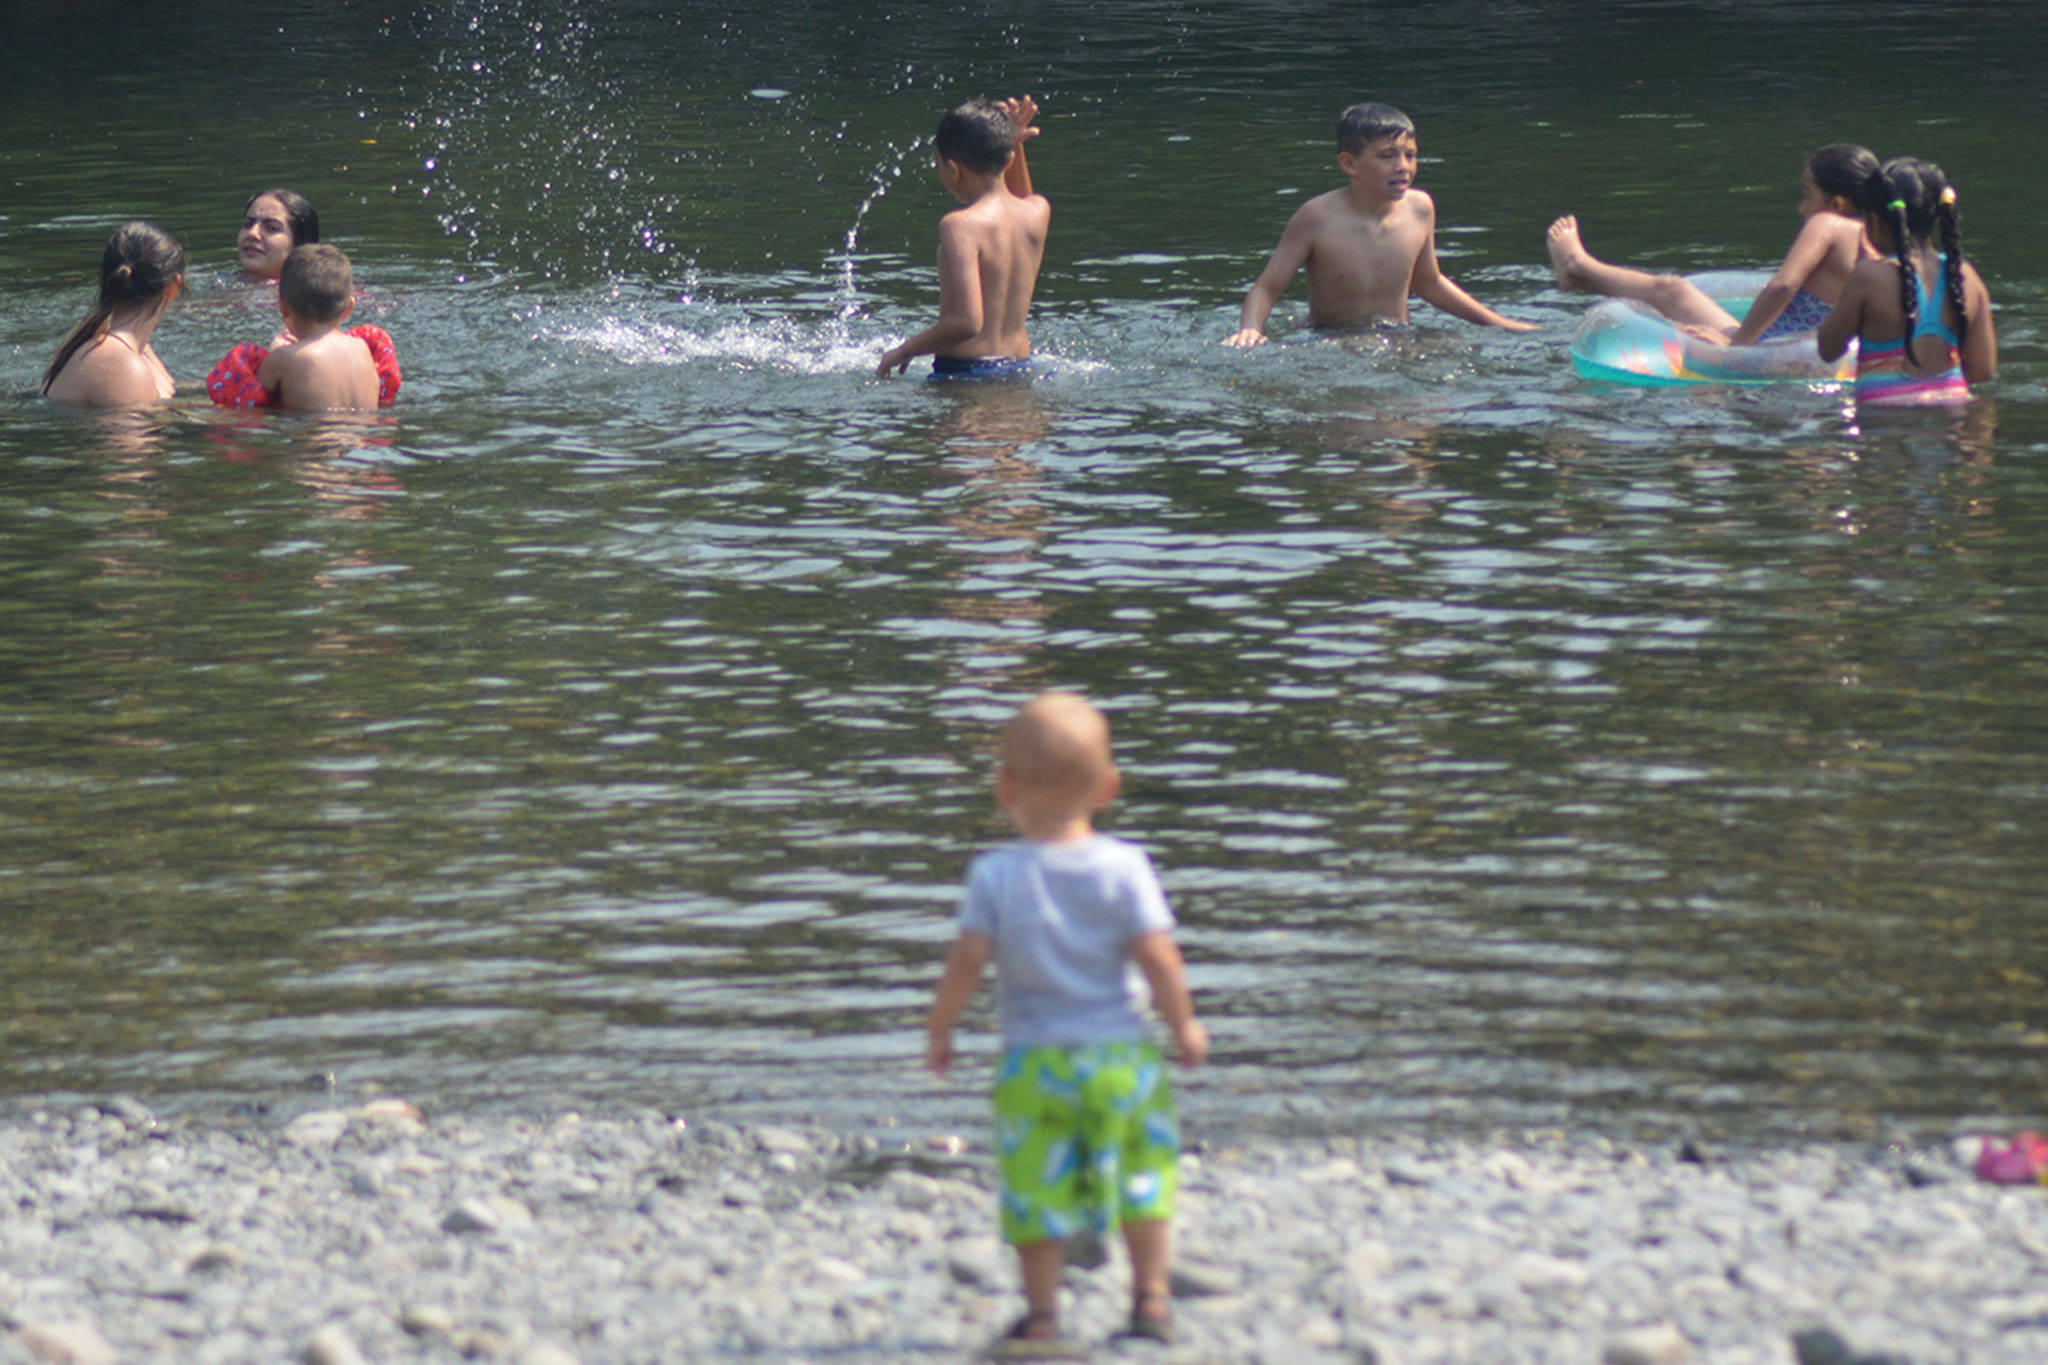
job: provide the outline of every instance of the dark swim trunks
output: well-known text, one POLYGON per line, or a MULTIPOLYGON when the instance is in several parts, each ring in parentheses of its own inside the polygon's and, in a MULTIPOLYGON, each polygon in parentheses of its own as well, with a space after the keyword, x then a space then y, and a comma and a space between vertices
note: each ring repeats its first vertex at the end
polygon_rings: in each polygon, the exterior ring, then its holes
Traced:
POLYGON ((1025 377, 1032 362, 1031 357, 983 357, 963 358, 935 355, 930 376, 934 379, 964 379, 1025 377))

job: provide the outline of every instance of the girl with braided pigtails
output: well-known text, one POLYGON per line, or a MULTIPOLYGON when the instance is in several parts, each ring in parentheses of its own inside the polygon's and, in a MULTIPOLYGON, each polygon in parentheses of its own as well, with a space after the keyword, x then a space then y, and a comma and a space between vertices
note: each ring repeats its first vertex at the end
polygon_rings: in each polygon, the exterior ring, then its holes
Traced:
POLYGON ((1955 405, 1969 401, 1971 384, 1990 380, 1997 369, 1997 342, 1990 300, 1978 272, 1962 256, 1957 193, 1938 166, 1911 157, 1885 162, 1862 186, 1857 199, 1872 243, 1887 259, 1859 263, 1834 309, 1817 330, 1816 341, 1822 359, 1839 358, 1853 336, 1859 342, 1855 393, 1859 406, 1955 405))

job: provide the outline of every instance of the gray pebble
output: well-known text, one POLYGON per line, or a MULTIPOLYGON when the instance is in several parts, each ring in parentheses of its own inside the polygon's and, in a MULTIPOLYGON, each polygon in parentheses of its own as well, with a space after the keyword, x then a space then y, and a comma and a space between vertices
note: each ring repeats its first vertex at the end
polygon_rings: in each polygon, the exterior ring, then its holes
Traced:
POLYGON ((765 1195, 758 1183, 742 1180, 734 1180, 722 1188, 721 1197, 724 1204, 736 1208, 756 1208, 765 1204, 765 1195))
POLYGON ((42 1365, 113 1365, 117 1358, 115 1350, 92 1323, 72 1320, 30 1321, 18 1331, 16 1339, 31 1359, 42 1365))
POLYGON ((430 1304, 408 1304, 399 1314, 399 1324, 402 1330, 415 1337, 444 1336, 452 1334, 457 1324, 454 1314, 442 1306, 430 1304))
POLYGON ((1169 1274, 1170 1293, 1177 1298, 1211 1297, 1238 1293, 1243 1286, 1242 1276, 1231 1269, 1182 1258, 1171 1266, 1169 1274))
POLYGON ((1604 1346, 1601 1358, 1603 1365, 1681 1365, 1689 1359, 1690 1349, 1685 1338, 1674 1324, 1666 1323, 1623 1333, 1610 1338, 1604 1346))
MULTIPOLYGON (((329 1327, 366 1355, 561 1365, 563 1359, 896 1359, 956 1357, 985 1343, 1016 1310, 1017 1267, 997 1236, 990 1157, 923 1141, 887 1145, 784 1128, 800 1140, 631 1112, 556 1119, 347 1111, 331 1146, 299 1140, 334 1128, 179 1118, 142 1141, 112 1100, 92 1111, 54 1106, 0 1123, 0 1326, 91 1318, 122 1360, 174 1359, 209 1365, 298 1358, 329 1327), (181 1209, 232 1238, 214 1243, 137 1208, 181 1209)), ((2035 1189, 1998 1190, 1966 1176, 1916 1188, 1902 1173, 1903 1156, 1827 1147, 1715 1152, 1709 1165, 1680 1161, 1670 1145, 1634 1152, 1610 1141, 1553 1136, 1495 1142, 1394 1134, 1329 1142, 1236 1141, 1184 1162, 1177 1275, 1184 1346, 1118 1353, 1170 1361, 1560 1362, 1599 1359, 1603 1347, 1653 1359, 1642 1325, 1670 1318, 1689 1360, 1786 1365, 1785 1321, 1801 1314, 1853 1322, 1863 1345, 1832 1365, 1901 1361, 2033 1365, 2048 1357, 2048 1198, 2035 1189)), ((1098 1342, 1122 1323, 1129 1301, 1124 1258, 1097 1242, 1101 1273, 1065 1278, 1073 1331, 1098 1342)), ((33 1362, 18 1332, 0 1339, 0 1362, 33 1362)))
POLYGON ((941 1196, 940 1182, 935 1179, 909 1170, 892 1170, 883 1181, 883 1190, 901 1208, 917 1210, 929 1209, 938 1203, 941 1196))
POLYGON ((247 1263, 247 1256, 241 1249, 231 1244, 216 1242, 203 1245, 187 1259, 184 1268, 187 1274, 201 1275, 218 1273, 241 1268, 247 1263))
POLYGON ((301 1114, 288 1123, 283 1132, 283 1138, 287 1143, 310 1150, 319 1150, 333 1147, 347 1129, 349 1118, 345 1112, 338 1110, 319 1110, 301 1114))
POLYGON ((579 1358, 567 1349, 550 1341, 540 1341, 529 1344, 517 1356, 517 1365, 581 1365, 579 1358))
POLYGON ((532 1213, 521 1203, 512 1197, 500 1194, 492 1196, 464 1198, 441 1221, 441 1230, 453 1233, 489 1233, 526 1228, 533 1223, 532 1213))
POLYGON ((1006 1274, 1003 1261, 993 1247, 976 1244, 956 1244, 948 1248, 946 1263, 947 1271, 958 1284, 988 1289, 997 1289, 1005 1286, 1006 1274))
POLYGON ((300 1353, 304 1365, 369 1365, 368 1361, 346 1329, 337 1324, 330 1324, 314 1332, 307 1340, 300 1353))
POLYGON ((792 1129, 769 1127, 756 1130, 753 1136, 754 1146, 766 1153, 808 1156, 814 1154, 816 1149, 811 1139, 792 1129))

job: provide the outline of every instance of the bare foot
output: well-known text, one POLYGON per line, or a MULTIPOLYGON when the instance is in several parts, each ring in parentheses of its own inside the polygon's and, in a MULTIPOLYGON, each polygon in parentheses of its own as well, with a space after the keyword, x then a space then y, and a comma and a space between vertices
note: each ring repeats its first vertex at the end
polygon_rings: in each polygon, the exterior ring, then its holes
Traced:
POLYGON ((1546 232, 1546 244, 1559 287, 1568 290, 1585 288, 1584 266, 1591 258, 1581 239, 1576 218, 1570 214, 1558 217, 1546 232))

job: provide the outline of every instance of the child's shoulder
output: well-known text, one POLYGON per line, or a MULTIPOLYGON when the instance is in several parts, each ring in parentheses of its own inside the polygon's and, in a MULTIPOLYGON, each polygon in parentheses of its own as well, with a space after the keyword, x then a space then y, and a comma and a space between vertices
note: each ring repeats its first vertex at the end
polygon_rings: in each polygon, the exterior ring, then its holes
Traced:
POLYGON ((1831 212, 1814 213, 1802 226, 1798 236, 1823 239, 1831 243, 1859 249, 1865 233, 1861 221, 1831 212))
POLYGON ((1433 225, 1436 215, 1436 208, 1433 197, 1426 190, 1410 187, 1393 206, 1395 211, 1424 226, 1433 225))
POLYGON ((970 870, 996 872, 1031 864, 1046 864, 1108 866, 1122 864, 1150 864, 1149 856, 1138 844, 1098 831, 1079 839, 1054 843, 1044 843, 1021 837, 982 851, 972 862, 970 870))
POLYGON ((1426 223, 1433 221, 1435 214, 1434 200, 1427 191, 1411 187, 1398 199, 1387 202, 1382 210, 1374 212, 1365 211, 1353 200, 1349 186, 1339 186, 1316 195, 1300 206, 1293 216, 1294 223, 1306 226, 1332 226, 1350 223, 1396 221, 1410 219, 1426 223))
POLYGON ((1031 225, 1049 219, 1051 211, 1050 201, 1042 195, 1019 196, 997 193, 956 207, 946 212, 940 220, 940 232, 953 231, 978 232, 999 230, 1013 224, 1031 225))
POLYGON ((1049 855, 1060 862, 1085 867, 1116 876, 1123 876, 1150 872, 1151 858, 1139 845, 1111 834, 1096 832, 1086 838, 1072 843, 1053 846, 1049 855))
POLYGON ((1298 207, 1292 216, 1295 222, 1311 222, 1353 213, 1347 187, 1340 186, 1312 196, 1298 207))
POLYGON ((981 850, 971 860, 968 866, 969 880, 1002 876, 1019 866, 1031 856, 1032 845, 1026 840, 1018 839, 981 850))

